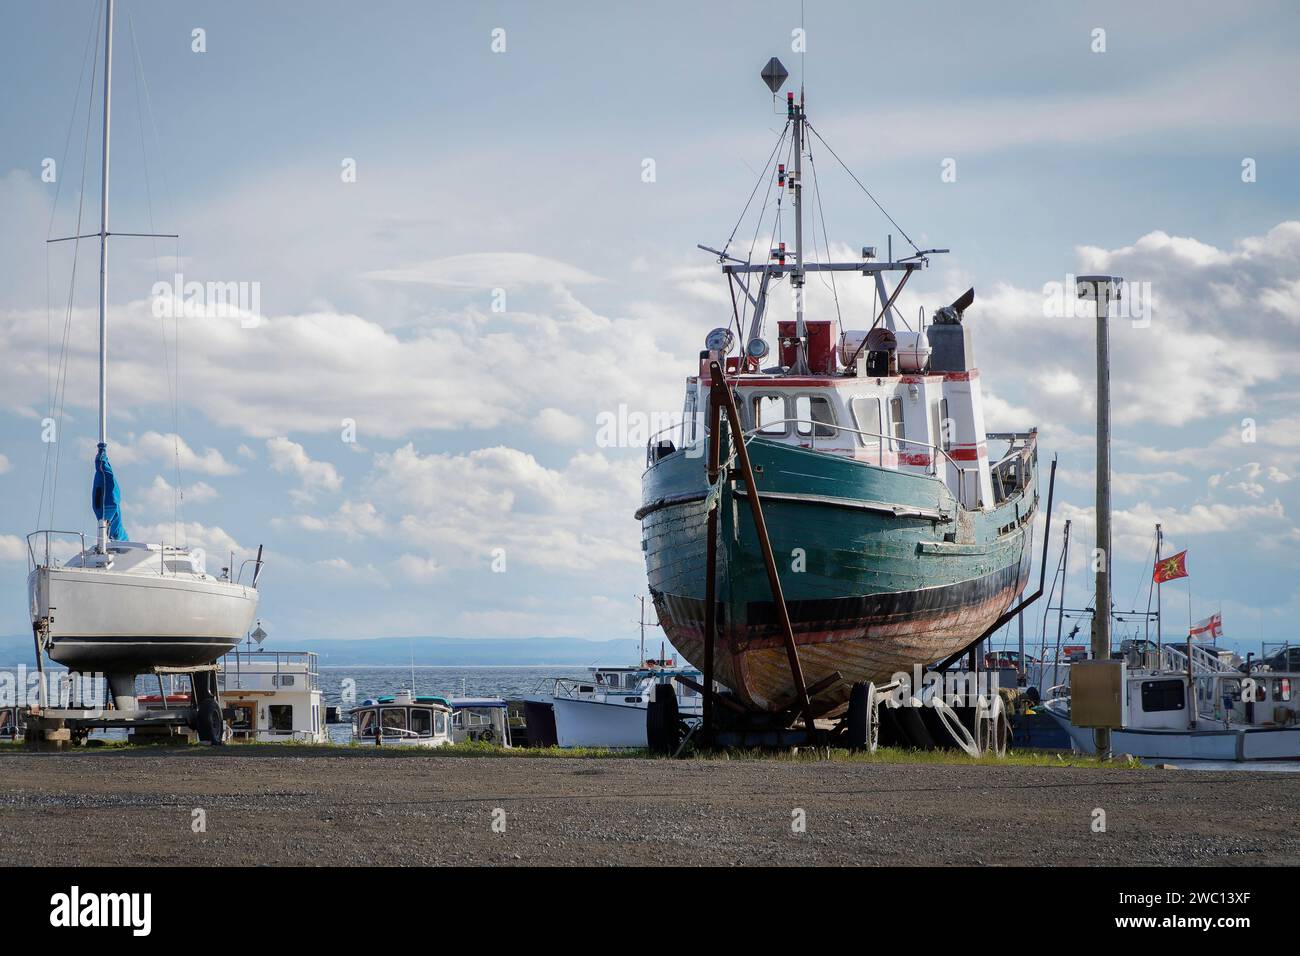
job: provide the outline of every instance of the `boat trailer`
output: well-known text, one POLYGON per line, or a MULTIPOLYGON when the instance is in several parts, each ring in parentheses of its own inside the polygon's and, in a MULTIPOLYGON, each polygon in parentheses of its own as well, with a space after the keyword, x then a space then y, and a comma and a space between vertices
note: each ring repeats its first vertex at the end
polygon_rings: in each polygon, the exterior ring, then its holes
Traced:
POLYGON ((127 729, 131 743, 191 743, 196 740, 214 745, 223 744, 226 715, 222 708, 216 678, 217 664, 195 666, 177 667, 157 666, 145 672, 157 678, 159 690, 159 706, 128 709, 113 707, 67 707, 31 706, 23 713, 20 723, 25 725, 24 740, 29 747, 46 750, 60 750, 83 743, 94 729, 127 729), (190 705, 169 707, 169 696, 162 685, 164 676, 189 676, 191 685, 190 705))
MULTIPOLYGON (((982 642, 1040 597, 1044 589, 1057 460, 1051 462, 1043 552, 1038 589, 1000 616, 973 641, 941 662, 916 668, 915 686, 905 687, 899 682, 879 685, 869 682, 853 683, 847 705, 841 702, 819 705, 817 697, 846 682, 838 671, 809 686, 804 676, 759 494, 746 494, 788 658, 795 695, 773 712, 751 710, 731 693, 715 691, 716 596, 718 516, 716 500, 709 503, 707 513, 703 682, 680 676, 674 679, 702 695, 702 719, 691 724, 679 716, 676 693, 669 683, 655 685, 647 710, 647 742, 651 751, 679 756, 690 743, 697 749, 839 747, 871 752, 881 745, 919 749, 958 748, 973 756, 988 753, 1004 756, 1011 736, 1006 704, 1000 696, 978 697, 975 705, 955 706, 943 691, 956 676, 977 688, 982 642), (969 658, 966 670, 953 670, 963 656, 969 658)), ((730 436, 744 434, 734 396, 716 359, 709 364, 711 374, 707 477, 710 488, 718 486, 721 470, 721 418, 725 409, 730 436)), ((744 439, 733 443, 740 479, 747 489, 758 489, 744 439)))

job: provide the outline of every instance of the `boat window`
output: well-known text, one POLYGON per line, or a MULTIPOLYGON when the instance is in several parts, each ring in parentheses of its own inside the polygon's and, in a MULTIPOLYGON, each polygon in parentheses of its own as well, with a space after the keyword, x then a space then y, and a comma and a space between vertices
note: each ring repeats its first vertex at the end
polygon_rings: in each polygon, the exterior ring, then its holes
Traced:
POLYGON ((685 400, 683 414, 683 446, 694 443, 696 436, 697 406, 697 393, 694 385, 688 385, 685 400))
POLYGON ((440 736, 445 735, 447 731, 446 717, 444 713, 440 712, 436 712, 434 716, 435 720, 435 735, 440 736))
POLYGON ((1180 710, 1185 709, 1185 686, 1181 678, 1172 680, 1162 680, 1142 681, 1141 688, 1142 710, 1147 713, 1180 710))
POLYGON ((948 399, 944 398, 940 403, 940 423, 939 436, 934 443, 945 451, 950 450, 952 445, 952 436, 951 432, 954 426, 951 422, 948 399))
POLYGON ((1291 687, 1291 683, 1289 678, 1281 678, 1276 681, 1274 692, 1274 699, 1279 701, 1286 702, 1291 700, 1292 696, 1291 687))
POLYGON ((384 708, 382 711, 382 726, 386 736, 388 731, 399 731, 407 729, 407 717, 405 708, 384 708))
POLYGON ((795 410, 794 417, 799 420, 796 424, 797 433, 805 437, 811 434, 815 425, 816 432, 815 437, 834 437, 836 433, 834 413, 830 403, 825 397, 801 395, 795 398, 795 410))
POLYGON ((374 736, 376 712, 373 710, 356 711, 357 736, 361 737, 374 736))
POLYGON ((432 731, 432 711, 425 709, 412 709, 410 712, 410 730, 422 736, 430 736, 432 731))
POLYGON ((900 397, 892 397, 889 402, 891 431, 894 440, 892 444, 892 450, 902 450, 903 443, 901 439, 905 438, 903 402, 900 397))
POLYGON ((268 717, 269 729, 275 731, 293 731, 293 705, 268 705, 268 717))
POLYGON ((875 452, 880 446, 880 440, 878 436, 881 432, 880 399, 872 397, 856 397, 851 400, 850 406, 857 428, 865 434, 860 436, 864 447, 875 452))
POLYGON ((757 432, 764 435, 783 435, 787 433, 787 428, 784 396, 772 394, 755 396, 751 401, 752 417, 757 432))

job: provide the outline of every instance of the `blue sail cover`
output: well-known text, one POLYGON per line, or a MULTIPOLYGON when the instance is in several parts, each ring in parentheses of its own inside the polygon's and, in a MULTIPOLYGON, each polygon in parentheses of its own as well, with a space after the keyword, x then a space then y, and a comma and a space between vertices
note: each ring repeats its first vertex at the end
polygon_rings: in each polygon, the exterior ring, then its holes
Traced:
POLYGON ((110 540, 126 540, 127 536, 121 520, 120 494, 113 470, 108 458, 105 444, 100 443, 95 461, 95 473, 92 497, 92 505, 97 519, 106 521, 110 540))

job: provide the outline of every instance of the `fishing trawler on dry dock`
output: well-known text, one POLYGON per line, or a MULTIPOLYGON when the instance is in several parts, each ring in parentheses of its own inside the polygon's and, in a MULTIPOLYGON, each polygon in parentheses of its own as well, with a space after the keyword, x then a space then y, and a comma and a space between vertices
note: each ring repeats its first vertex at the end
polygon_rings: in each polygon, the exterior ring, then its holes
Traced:
MULTIPOLYGON (((825 145, 807 118, 803 92, 786 94, 787 120, 771 158, 789 142, 793 168, 780 163, 762 172, 776 198, 771 235, 780 235, 784 196, 793 204, 794 249, 782 243, 744 259, 713 248, 735 304, 727 326, 709 332, 698 366, 687 379, 682 426, 649 442, 639 518, 650 589, 666 635, 688 660, 705 669, 707 615, 716 623, 714 675, 749 710, 786 711, 806 693, 808 719, 842 711, 854 684, 887 682, 892 675, 960 653, 996 624, 1026 586, 1038 492, 1036 432, 988 433, 967 312, 975 302, 973 289, 911 328, 894 305, 903 286, 942 249, 918 249, 898 259, 864 247, 861 262, 815 262, 805 254, 803 169, 809 132, 825 145), (840 317, 805 315, 804 288, 809 273, 828 279, 854 273, 874 281, 880 304, 877 314, 840 317), (782 281, 791 287, 794 317, 771 321, 773 297, 782 281), (711 484, 707 456, 716 429, 725 430, 717 481, 711 484), (707 606, 710 530, 716 519, 716 598, 707 606), (748 497, 757 491, 761 505, 763 529, 748 497), (1001 456, 990 456, 990 442, 1008 443, 1001 456), (746 451, 754 484, 744 481, 746 451)), ((774 57, 762 73, 775 98, 788 73, 774 57)))

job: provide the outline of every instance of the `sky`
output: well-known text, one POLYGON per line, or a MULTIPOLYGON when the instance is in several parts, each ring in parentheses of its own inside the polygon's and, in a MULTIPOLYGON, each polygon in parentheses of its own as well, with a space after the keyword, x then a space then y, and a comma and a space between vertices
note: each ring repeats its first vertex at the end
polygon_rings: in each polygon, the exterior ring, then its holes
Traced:
MULTIPOLYGON (((757 73, 773 54, 805 85, 810 122, 898 223, 892 226, 817 140, 811 153, 823 202, 814 234, 842 258, 869 244, 948 248, 899 297, 907 317, 977 289, 967 316, 983 376, 989 430, 1040 428, 1041 463, 1060 459, 1050 565, 1055 568, 1062 520, 1073 522, 1067 605, 1086 603, 1093 536, 1094 324, 1060 294, 1071 274, 1122 274, 1147 308, 1112 320, 1116 606, 1145 609, 1155 522, 1165 526, 1165 553, 1188 549, 1191 578, 1164 587, 1166 623, 1177 634, 1193 619, 1222 609, 1226 634, 1243 649, 1293 638, 1300 564, 1300 381, 1300 125, 1290 96, 1300 78, 1300 18, 1288 4, 1144 3, 881 4, 814 1, 791 3, 279 3, 117 0, 110 229, 180 234, 180 238, 111 240, 109 443, 131 537, 204 547, 212 569, 266 546, 260 618, 279 643, 395 635, 632 637, 645 576, 635 518, 645 448, 635 429, 611 446, 598 423, 673 415, 708 329, 728 323, 729 298, 713 257, 695 247, 726 243, 784 120, 757 73), (186 282, 246 284, 245 311, 157 315, 178 270, 186 282)), ((93 530, 89 499, 96 428, 97 242, 45 243, 98 225, 99 106, 88 112, 99 0, 8 3, 0 56, 0 355, 0 634, 26 632, 26 534, 38 526, 93 530), (52 407, 62 407, 55 444, 43 440, 52 407)), ((871 288, 863 281, 836 286, 845 325, 869 324, 871 288)), ((808 314, 832 315, 830 290, 810 283, 808 314)), ((732 251, 769 241, 749 223, 732 251)), ((1041 634, 1041 604, 1025 621, 1031 649, 1041 634)))

